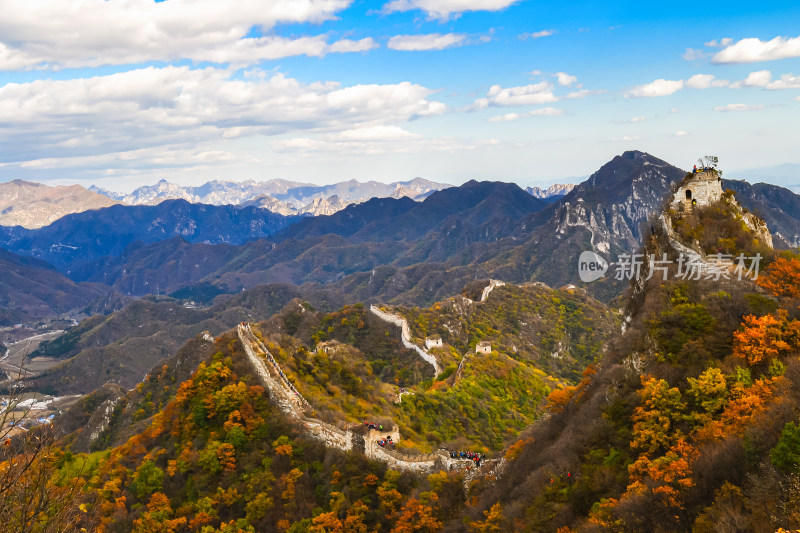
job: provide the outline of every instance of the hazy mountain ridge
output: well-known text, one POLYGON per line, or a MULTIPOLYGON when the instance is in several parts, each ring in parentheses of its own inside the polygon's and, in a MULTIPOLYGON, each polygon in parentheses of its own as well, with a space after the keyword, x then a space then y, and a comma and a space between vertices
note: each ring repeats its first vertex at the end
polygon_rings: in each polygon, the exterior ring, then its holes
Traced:
POLYGON ((106 256, 117 257, 131 244, 137 241, 150 243, 180 236, 191 242, 224 243, 239 244, 267 236, 297 221, 299 217, 285 217, 256 207, 222 206, 191 204, 183 200, 169 200, 155 206, 127 206, 119 204, 107 208, 69 215, 45 227, 34 230, 0 227, 0 244, 10 251, 44 259, 66 273, 106 256))
POLYGON ((94 300, 111 292, 110 288, 97 284, 78 284, 57 271, 50 265, 38 259, 15 255, 0 248, 0 325, 8 325, 39 320, 84 307, 94 300))
POLYGON ((350 203, 360 203, 374 197, 398 197, 407 196, 413 199, 421 198, 429 192, 451 186, 447 184, 433 182, 419 177, 411 180, 388 183, 374 181, 360 182, 354 179, 327 185, 319 185, 276 179, 260 182, 251 180, 243 181, 211 181, 199 186, 182 186, 162 180, 153 185, 139 187, 129 194, 114 193, 97 188, 92 189, 128 205, 154 205, 168 199, 181 199, 194 203, 202 203, 214 205, 238 205, 243 204, 260 205, 268 197, 274 199, 282 209, 291 212, 285 214, 299 214, 304 212, 316 214, 312 204, 327 201, 334 195, 346 206, 350 203))
POLYGON ((117 203, 114 200, 86 189, 78 185, 52 187, 43 184, 19 180, 15 180, 8 182, 0 183, 0 226, 20 226, 31 229, 43 227, 66 215, 107 207, 117 203))
POLYGON ((525 189, 528 193, 537 198, 545 200, 549 199, 554 200, 569 193, 575 186, 575 184, 570 183, 566 184, 555 184, 543 189, 537 186, 527 187, 525 189))

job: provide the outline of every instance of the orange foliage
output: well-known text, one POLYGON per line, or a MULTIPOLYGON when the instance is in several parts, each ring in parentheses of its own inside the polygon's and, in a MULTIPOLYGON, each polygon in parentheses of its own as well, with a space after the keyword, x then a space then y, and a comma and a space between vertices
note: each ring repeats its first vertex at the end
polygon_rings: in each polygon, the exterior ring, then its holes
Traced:
POLYGON ((779 309, 776 315, 765 315, 761 317, 750 315, 744 317, 743 329, 734 333, 734 339, 733 354, 746 360, 749 365, 756 365, 762 362, 766 362, 800 348, 800 321, 788 319, 786 310, 779 309))
POLYGON ((236 466, 235 453, 235 449, 230 443, 223 443, 216 450, 218 460, 222 468, 228 470, 235 470, 236 466))
POLYGON ((553 412, 558 413, 564 410, 564 409, 574 397, 578 386, 566 386, 559 389, 555 389, 548 395, 547 402, 547 408, 553 412))
POLYGON ((477 521, 470 523, 470 528, 477 533, 499 533, 507 530, 507 524, 502 513, 502 506, 499 502, 494 504, 491 508, 483 513, 486 518, 484 521, 477 521))
POLYGON ((775 386, 783 379, 779 377, 765 380, 757 380, 751 387, 733 389, 734 397, 727 403, 721 414, 720 419, 711 421, 697 431, 697 441, 721 439, 730 434, 743 434, 745 430, 764 410, 768 402, 773 398, 775 386))
POLYGON ((639 449, 646 453, 651 454, 661 449, 669 448, 681 435, 680 431, 675 427, 677 422, 682 419, 685 406, 678 388, 670 388, 665 380, 647 376, 642 376, 642 389, 638 392, 643 405, 636 408, 633 415, 633 439, 630 444, 632 448, 639 449))
POLYGON ((507 461, 511 461, 517 458, 523 449, 526 445, 531 443, 535 440, 532 438, 528 439, 522 439, 517 441, 508 447, 504 457, 507 461))
POLYGON ((764 272, 760 275, 756 281, 757 284, 765 289, 775 296, 780 297, 800 298, 800 258, 793 257, 789 258, 778 257, 771 263, 767 267, 764 272))
POLYGON ((438 496, 434 493, 424 493, 428 502, 423 501, 423 494, 420 499, 410 497, 399 513, 394 527, 391 531, 396 533, 436 532, 440 530, 442 526, 441 520, 436 519, 433 506, 438 502, 438 496))

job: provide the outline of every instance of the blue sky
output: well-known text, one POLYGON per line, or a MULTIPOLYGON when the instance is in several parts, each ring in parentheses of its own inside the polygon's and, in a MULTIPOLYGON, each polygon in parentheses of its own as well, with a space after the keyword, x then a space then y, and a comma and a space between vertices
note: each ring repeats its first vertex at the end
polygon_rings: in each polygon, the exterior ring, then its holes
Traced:
POLYGON ((0 0, 0 182, 18 178, 51 183, 95 184, 122 192, 163 178, 186 186, 214 179, 285 179, 322 183, 350 179, 392 181, 419 177, 458 184, 471 178, 514 181, 523 185, 575 181, 625 150, 640 149, 688 169, 700 155, 715 154, 726 172, 798 187, 800 177, 790 165, 781 177, 762 168, 799 163, 796 127, 800 115, 800 7, 796 2, 676 2, 649 5, 638 2, 559 2, 524 0, 242 0, 226 3, 210 0, 39 1, 0 0))

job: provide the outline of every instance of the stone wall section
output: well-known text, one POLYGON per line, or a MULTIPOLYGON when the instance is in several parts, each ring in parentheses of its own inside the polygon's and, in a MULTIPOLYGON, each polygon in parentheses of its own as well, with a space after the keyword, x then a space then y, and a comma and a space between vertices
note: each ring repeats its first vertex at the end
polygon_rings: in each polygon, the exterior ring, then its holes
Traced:
POLYGON ((420 356, 424 360, 428 363, 433 366, 435 375, 440 374, 442 370, 438 361, 435 356, 415 344, 411 340, 410 328, 405 318, 398 315, 383 311, 375 305, 371 305, 370 310, 374 315, 383 320, 401 328, 401 340, 404 346, 408 349, 415 350, 420 356))
MULTIPOLYGON (((308 437, 321 441, 327 446, 345 451, 361 451, 371 459, 381 461, 395 469, 423 474, 441 470, 463 470, 475 473, 474 462, 468 459, 453 459, 443 448, 431 454, 412 455, 404 454, 377 444, 378 440, 391 436, 394 442, 399 442, 401 438, 399 427, 395 425, 388 429, 380 430, 369 430, 366 436, 351 429, 344 430, 318 419, 306 415, 303 406, 310 406, 300 394, 295 395, 288 385, 288 380, 284 381, 280 380, 279 366, 265 347, 252 332, 249 325, 241 324, 237 328, 240 342, 248 359, 256 374, 269 393, 270 398, 281 410, 284 414, 297 421, 308 437)), ((484 464, 491 464, 488 460, 484 464)))
POLYGON ((498 280, 490 279, 490 283, 483 289, 480 301, 482 302, 486 301, 489 295, 494 288, 504 286, 505 282, 498 280))

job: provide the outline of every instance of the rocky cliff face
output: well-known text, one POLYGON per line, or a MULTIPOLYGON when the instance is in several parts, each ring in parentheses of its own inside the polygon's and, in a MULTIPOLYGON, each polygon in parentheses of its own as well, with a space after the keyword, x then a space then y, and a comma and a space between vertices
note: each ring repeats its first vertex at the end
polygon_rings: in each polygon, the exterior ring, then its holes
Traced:
POLYGON ((744 207, 757 215, 765 221, 773 236, 774 247, 783 249, 800 247, 800 196, 785 188, 774 185, 762 183, 751 184, 744 181, 728 180, 723 180, 723 188, 735 190, 737 201, 744 207))
POLYGON ((585 182, 577 186, 566 197, 555 213, 556 239, 564 235, 570 227, 583 227, 591 233, 591 242, 595 251, 608 254, 613 246, 629 250, 636 250, 647 228, 641 228, 651 214, 659 212, 664 201, 670 193, 672 184, 681 180, 685 175, 684 171, 646 153, 637 151, 630 151, 616 157, 602 167, 585 182))

